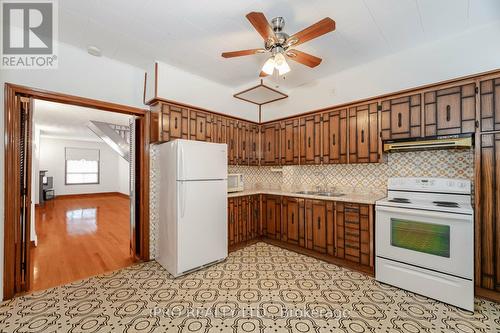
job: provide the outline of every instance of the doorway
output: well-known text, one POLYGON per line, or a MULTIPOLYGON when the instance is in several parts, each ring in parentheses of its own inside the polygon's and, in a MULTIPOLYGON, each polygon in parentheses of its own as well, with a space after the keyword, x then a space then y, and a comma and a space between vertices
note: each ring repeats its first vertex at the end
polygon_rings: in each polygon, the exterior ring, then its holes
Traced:
MULTIPOLYGON (((108 230, 106 237, 122 238, 125 233, 129 244, 129 262, 149 259, 149 114, 146 110, 74 96, 56 93, 10 84, 5 84, 5 156, 4 269, 4 299, 9 299, 16 294, 50 285, 33 284, 36 250, 32 250, 32 240, 36 230, 31 223, 33 215, 41 222, 47 222, 40 229, 47 238, 60 219, 60 228, 65 228, 65 232, 86 232, 82 229, 96 229, 97 219, 103 211, 113 212, 121 212, 122 216, 108 216, 107 219, 117 218, 123 220, 123 212, 128 212, 130 221, 128 226, 118 228, 115 236, 111 236, 114 231, 108 230), (129 150, 130 158, 133 162, 130 175, 130 201, 115 191, 105 191, 101 189, 99 193, 81 193, 58 196, 62 190, 54 190, 54 175, 50 176, 50 170, 38 170, 38 175, 33 175, 33 142, 35 138, 34 123, 35 117, 34 110, 35 100, 41 103, 60 103, 64 105, 98 109, 101 114, 113 112, 128 116, 131 120, 130 125, 130 142, 134 149, 129 150), (43 196, 43 208, 40 204, 37 211, 31 205, 36 203, 34 191, 43 196), (113 201, 126 209, 114 209, 108 205, 113 201), (33 178, 39 176, 38 184, 33 178)), ((57 156, 64 156, 64 176, 59 172, 56 177, 60 184, 63 177, 66 183, 77 183, 83 181, 96 184, 101 179, 98 149, 72 149, 85 147, 69 147, 74 145, 66 144, 65 152, 57 156), (86 169, 81 172, 83 167, 82 160, 86 163, 86 169)), ((74 262, 81 261, 80 268, 96 253, 95 249, 86 254, 75 255, 74 262)), ((61 259, 53 268, 68 266, 68 262, 61 259)), ((105 270, 113 270, 113 265, 104 263, 100 266, 105 270)), ((83 275, 101 272, 81 269, 83 275)), ((52 164, 52 171, 55 175, 57 167, 52 164)), ((88 248, 96 248, 90 244, 83 244, 88 248)), ((87 276, 74 276, 75 280, 87 276)), ((97 256, 95 261, 104 261, 97 256)), ((102 247, 102 252, 106 252, 106 248, 102 247)), ((61 272, 56 269, 53 273, 61 272)))

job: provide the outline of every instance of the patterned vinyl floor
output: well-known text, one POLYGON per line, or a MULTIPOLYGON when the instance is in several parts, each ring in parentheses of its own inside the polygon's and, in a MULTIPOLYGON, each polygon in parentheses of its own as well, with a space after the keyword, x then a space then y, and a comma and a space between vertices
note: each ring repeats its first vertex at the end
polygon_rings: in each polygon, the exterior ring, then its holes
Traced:
POLYGON ((427 298, 381 284, 362 274, 262 243, 258 243, 231 254, 227 261, 175 280, 156 262, 140 264, 122 270, 20 297, 0 305, 0 332, 263 332, 494 332, 500 332, 500 305, 482 300, 476 300, 476 312, 472 314, 427 298))

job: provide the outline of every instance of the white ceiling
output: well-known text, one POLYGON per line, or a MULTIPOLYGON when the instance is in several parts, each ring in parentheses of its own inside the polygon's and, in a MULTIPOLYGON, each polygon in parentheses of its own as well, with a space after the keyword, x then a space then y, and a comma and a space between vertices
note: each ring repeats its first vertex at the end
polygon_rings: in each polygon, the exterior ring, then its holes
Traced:
POLYGON ((220 52, 262 47, 262 39, 244 16, 251 11, 262 11, 269 20, 276 16, 283 16, 286 21, 285 31, 291 35, 327 16, 335 20, 337 25, 336 31, 299 46, 298 49, 323 58, 323 62, 313 70, 291 61, 292 72, 278 82, 287 89, 310 83, 314 80, 380 57, 422 44, 431 42, 500 19, 500 0, 274 0, 212 0, 208 1, 192 0, 175 1, 171 0, 65 0, 59 2, 59 36, 62 41, 85 49, 89 45, 95 45, 102 49, 103 55, 144 68, 149 67, 154 60, 159 60, 231 87, 257 82, 259 71, 267 55, 258 55, 229 59, 222 59, 220 52))
POLYGON ((42 100, 34 100, 34 123, 41 131, 41 136, 55 138, 74 140, 95 141, 101 141, 87 126, 90 120, 105 122, 120 125, 128 126, 131 116, 112 112, 107 112, 100 110, 65 104, 50 102, 42 100))

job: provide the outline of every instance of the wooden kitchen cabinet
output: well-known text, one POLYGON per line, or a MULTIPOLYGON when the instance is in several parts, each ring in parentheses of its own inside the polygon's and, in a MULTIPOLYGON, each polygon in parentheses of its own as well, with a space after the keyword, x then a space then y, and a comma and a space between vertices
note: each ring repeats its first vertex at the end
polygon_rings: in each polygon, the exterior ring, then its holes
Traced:
POLYGON ((253 195, 249 197, 249 215, 250 215, 249 219, 248 236, 249 240, 253 240, 261 236, 261 202, 260 195, 253 195))
POLYGON ((227 146, 228 152, 228 164, 231 165, 236 165, 238 161, 238 156, 237 154, 238 150, 237 146, 238 134, 237 121, 233 119, 227 119, 227 124, 226 128, 227 132, 226 137, 228 148, 227 146))
POLYGON ((157 103, 152 108, 151 135, 151 142, 153 143, 170 141, 176 139, 188 139, 188 135, 189 131, 188 126, 189 118, 189 109, 166 103, 157 103))
POLYGON ((233 198, 228 198, 228 216, 227 220, 228 226, 228 246, 235 246, 238 242, 238 221, 239 217, 238 216, 239 200, 238 196, 233 198))
POLYGON ((262 152, 261 157, 262 155, 261 164, 264 165, 279 165, 280 161, 280 122, 274 123, 266 124, 261 127, 261 142, 263 143, 261 148, 262 152))
POLYGON ((279 240, 281 237, 281 196, 271 195, 263 195, 262 200, 262 220, 263 228, 262 232, 264 237, 279 240))
POLYGON ((493 79, 485 80, 481 81, 479 85, 480 101, 480 132, 493 131, 500 130, 500 78, 495 78, 493 79))
POLYGON ((335 256, 353 262, 363 265, 373 267, 374 258, 373 235, 373 207, 370 205, 351 203, 336 202, 335 207, 336 230, 335 235, 336 247, 335 256))
POLYGON ((378 103, 371 103, 348 108, 349 136, 349 163, 375 163, 379 161, 380 157, 379 148, 380 150, 380 140, 378 126, 378 103))
POLYGON ((215 142, 220 143, 226 143, 227 145, 227 131, 228 133, 227 126, 227 118, 220 116, 216 116, 215 119, 215 142))
POLYGON ((238 248, 260 237, 260 195, 253 195, 249 196, 232 197, 228 198, 228 245, 230 249, 238 248))
POLYGON ((321 114, 312 114, 314 115, 307 116, 300 118, 299 123, 300 129, 299 133, 300 141, 300 164, 319 164, 321 161, 321 114))
POLYGON ((347 109, 342 109, 340 110, 334 110, 323 113, 322 118, 322 130, 323 134, 322 139, 322 145, 323 149, 322 154, 322 162, 326 164, 333 163, 347 163, 347 109))
POLYGON ((214 115, 206 112, 199 111, 193 110, 189 110, 189 139, 192 140, 211 142, 215 142, 214 119, 214 115))
POLYGON ((333 202, 318 200, 305 200, 305 214, 306 236, 306 247, 322 254, 327 254, 329 251, 332 252, 334 245, 333 202))
POLYGON ((299 119, 292 119, 280 122, 281 130, 281 165, 297 165, 299 162, 299 119))
POLYGON ((476 147, 477 162, 476 166, 475 229, 475 280, 476 286, 492 293, 484 295, 490 298, 500 300, 500 282, 500 207, 500 133, 484 133, 479 135, 479 141, 476 147))
POLYGON ((471 133, 475 133, 476 113, 476 87, 475 83, 470 83, 453 87, 431 91, 424 93, 424 114, 425 136, 449 135, 471 133))
POLYGON ((305 247, 305 231, 304 208, 304 199, 291 197, 283 197, 282 202, 282 225, 281 240, 294 245, 305 247))
POLYGON ((251 165, 255 166, 256 165, 260 165, 260 126, 255 124, 250 124, 249 127, 249 139, 248 148, 249 160, 248 164, 251 165))
POLYGON ((391 140, 398 139, 417 138, 422 136, 422 126, 421 115, 422 111, 421 94, 412 94, 412 95, 400 97, 393 99, 389 99, 381 101, 381 136, 382 140, 391 140))
POLYGON ((245 122, 240 121, 237 125, 237 136, 238 140, 237 151, 238 158, 237 160, 238 165, 249 165, 250 148, 249 144, 250 140, 250 124, 245 122))
POLYGON ((245 242, 249 239, 248 235, 249 219, 250 218, 249 213, 249 196, 243 196, 238 198, 238 242, 241 243, 245 242))

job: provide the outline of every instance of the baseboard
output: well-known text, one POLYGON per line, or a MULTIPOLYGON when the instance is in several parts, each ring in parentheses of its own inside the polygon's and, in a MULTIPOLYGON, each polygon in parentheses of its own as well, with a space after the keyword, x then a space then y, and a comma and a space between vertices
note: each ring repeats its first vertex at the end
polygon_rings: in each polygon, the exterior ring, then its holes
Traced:
POLYGON ((68 199, 87 198, 97 197, 110 196, 118 196, 129 199, 129 196, 120 192, 101 192, 99 193, 94 193, 74 194, 70 194, 56 195, 55 199, 68 199))
POLYGON ((482 298, 498 303, 500 303, 500 292, 495 291, 478 287, 476 287, 475 290, 475 296, 478 297, 482 298))

